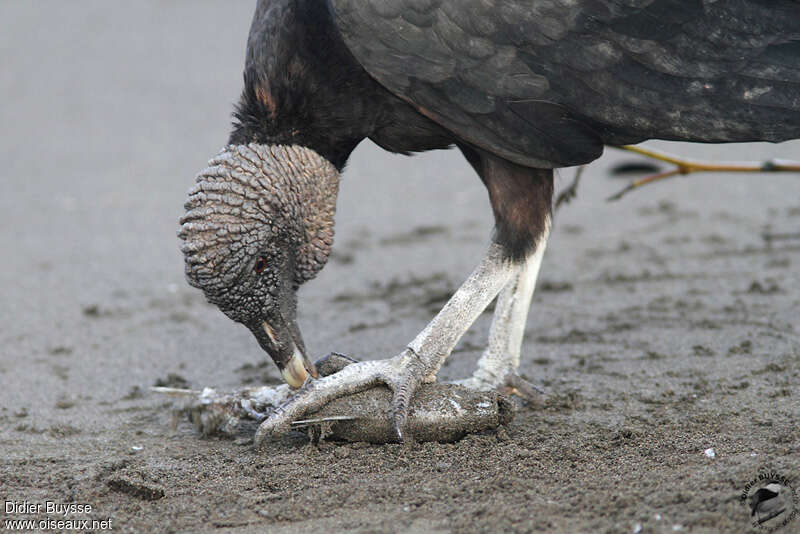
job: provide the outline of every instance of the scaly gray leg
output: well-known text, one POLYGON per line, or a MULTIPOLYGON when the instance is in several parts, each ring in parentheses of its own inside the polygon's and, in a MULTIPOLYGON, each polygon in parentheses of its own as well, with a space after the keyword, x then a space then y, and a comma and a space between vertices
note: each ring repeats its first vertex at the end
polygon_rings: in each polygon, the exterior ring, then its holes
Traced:
POLYGON ((409 402, 419 384, 424 380, 434 380, 437 372, 460 338, 519 269, 519 265, 504 259, 502 247, 493 243, 481 263, 430 323, 408 346, 400 355, 386 360, 355 363, 336 373, 318 380, 308 380, 294 398, 280 408, 261 424, 256 435, 256 444, 260 443, 269 436, 287 432, 292 421, 307 413, 317 410, 328 402, 338 397, 367 389, 379 383, 387 385, 393 392, 393 408, 398 438, 403 439, 409 402))
POLYGON ((496 389, 505 386, 520 386, 521 382, 517 375, 523 338, 528 314, 537 278, 546 246, 550 225, 548 221, 543 234, 540 238, 534 253, 529 256, 521 266, 518 273, 508 282, 499 295, 490 331, 488 345, 478 362, 478 366, 472 377, 460 382, 465 386, 481 390, 496 389))

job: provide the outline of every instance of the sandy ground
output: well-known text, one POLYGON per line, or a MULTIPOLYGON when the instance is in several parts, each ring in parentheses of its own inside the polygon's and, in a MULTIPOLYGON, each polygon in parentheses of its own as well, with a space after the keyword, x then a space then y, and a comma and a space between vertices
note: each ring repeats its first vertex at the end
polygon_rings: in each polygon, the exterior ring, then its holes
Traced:
MULTIPOLYGON (((277 374, 245 329, 232 323, 184 282, 176 232, 184 195, 196 173, 227 138, 231 107, 240 89, 244 45, 254 2, 0 2, 0 134, 2 138, 0 251, 0 496, 2 500, 90 504, 93 511, 68 518, 109 519, 119 532, 393 532, 745 532, 750 526, 749 511, 738 500, 748 481, 766 469, 786 476, 800 491, 800 276, 800 240, 764 240, 763 232, 800 232, 800 183, 797 176, 699 176, 654 186, 611 204, 602 200, 625 184, 608 169, 629 155, 611 151, 588 169, 577 200, 558 213, 528 324, 521 371, 549 391, 537 405, 520 405, 515 421, 495 434, 470 436, 455 444, 393 445, 313 445, 293 436, 257 450, 245 443, 218 438, 201 439, 187 422, 171 429, 169 404, 147 391, 155 383, 228 388, 277 380, 277 374)), ((393 356, 414 336, 475 265, 487 243, 492 221, 484 188, 455 151, 398 158, 365 142, 354 154, 342 182, 334 258, 320 276, 301 290, 300 324, 314 354, 337 350, 362 359, 393 356)), ((670 151, 708 159, 758 159, 776 156, 800 159, 800 144, 719 146, 670 145, 670 151)), ((445 380, 469 375, 485 341, 491 316, 484 313, 439 374, 445 380)), ((48 514, 4 513, 3 518, 46 519, 48 514)), ((573 175, 566 169, 557 182, 563 188, 573 175)), ((782 531, 800 532, 799 519, 782 531)))

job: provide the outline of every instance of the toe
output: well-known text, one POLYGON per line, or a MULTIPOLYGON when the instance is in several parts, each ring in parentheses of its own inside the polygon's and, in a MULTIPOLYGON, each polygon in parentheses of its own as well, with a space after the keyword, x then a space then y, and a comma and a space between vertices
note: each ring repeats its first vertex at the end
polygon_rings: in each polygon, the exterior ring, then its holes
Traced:
POLYGON ((332 352, 314 362, 314 364, 320 376, 325 377, 336 373, 340 371, 345 367, 354 363, 358 363, 359 361, 340 353, 332 352))
POLYGON ((410 435, 407 427, 409 406, 414 394, 419 386, 424 375, 421 363, 418 357, 410 349, 401 354, 396 362, 398 371, 387 377, 385 381, 393 391, 392 404, 392 412, 397 439, 401 442, 413 439, 410 435))
POLYGON ((379 382, 382 369, 381 362, 362 362, 349 365, 336 373, 317 380, 309 380, 291 400, 281 406, 267 419, 260 426, 255 437, 255 444, 259 444, 269 437, 286 434, 291 429, 291 422, 307 414, 315 412, 334 399, 365 390, 379 382))
POLYGON ((528 401, 532 401, 539 400, 544 393, 544 390, 532 383, 524 379, 515 372, 513 372, 508 375, 505 382, 505 386, 509 389, 511 393, 519 396, 528 401))

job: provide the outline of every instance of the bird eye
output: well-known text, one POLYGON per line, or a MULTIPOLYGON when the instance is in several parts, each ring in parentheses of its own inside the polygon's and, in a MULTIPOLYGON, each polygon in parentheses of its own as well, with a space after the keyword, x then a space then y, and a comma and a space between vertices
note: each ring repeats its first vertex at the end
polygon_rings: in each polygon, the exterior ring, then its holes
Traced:
POLYGON ((262 273, 266 268, 267 266, 267 262, 266 258, 262 257, 259 257, 254 266, 254 271, 258 274, 262 273))

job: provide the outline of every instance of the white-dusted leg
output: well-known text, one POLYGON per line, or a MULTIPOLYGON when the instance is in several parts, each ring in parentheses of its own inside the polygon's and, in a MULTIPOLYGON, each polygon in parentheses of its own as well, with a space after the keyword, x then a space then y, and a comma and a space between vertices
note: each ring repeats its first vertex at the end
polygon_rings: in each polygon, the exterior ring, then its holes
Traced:
POLYGON ((408 349, 425 359, 426 371, 425 381, 435 381, 435 375, 462 336, 498 294, 518 272, 519 265, 504 259, 502 246, 493 243, 483 261, 467 280, 456 292, 437 315, 419 335, 408 345, 408 349))
POLYGON ((499 295, 489 335, 488 346, 478 362, 477 368, 472 377, 460 383, 476 389, 496 389, 505 385, 513 385, 520 359, 521 347, 530 306, 547 241, 550 225, 548 224, 538 243, 534 253, 530 255, 520 267, 519 272, 508 282, 499 295))

